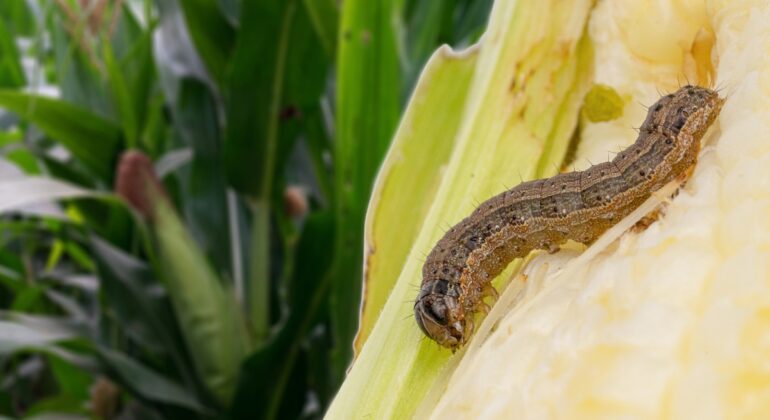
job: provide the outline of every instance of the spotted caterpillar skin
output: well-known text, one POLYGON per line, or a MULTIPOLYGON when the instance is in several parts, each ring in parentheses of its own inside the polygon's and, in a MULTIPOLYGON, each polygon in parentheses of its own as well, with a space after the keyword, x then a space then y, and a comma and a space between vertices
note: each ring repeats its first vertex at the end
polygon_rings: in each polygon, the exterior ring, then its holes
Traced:
POLYGON ((523 257, 535 249, 558 250, 558 245, 569 239, 589 244, 648 199, 652 193, 674 180, 685 180, 697 160, 701 139, 720 111, 723 101, 714 90, 688 85, 660 99, 651 107, 635 142, 611 161, 592 166, 586 170, 559 174, 550 178, 525 182, 484 202, 469 216, 451 228, 438 242, 427 257, 422 270, 423 280, 414 308, 417 324, 426 335, 443 346, 455 350, 464 344, 472 334, 474 313, 489 309, 482 299, 496 293, 490 282, 514 259, 523 257))

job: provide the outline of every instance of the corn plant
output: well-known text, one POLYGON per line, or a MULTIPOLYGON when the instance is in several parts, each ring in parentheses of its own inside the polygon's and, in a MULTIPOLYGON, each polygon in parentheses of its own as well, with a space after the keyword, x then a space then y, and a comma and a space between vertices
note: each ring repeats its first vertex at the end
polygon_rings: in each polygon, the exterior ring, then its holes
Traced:
POLYGON ((364 217, 373 181, 412 87, 425 61, 440 42, 467 46, 480 36, 490 2, 393 2, 335 1, 141 0, 4 0, 0 6, 0 139, 2 149, 0 289, 0 414, 18 417, 45 415, 152 418, 315 418, 323 414, 351 362, 361 300, 364 217))

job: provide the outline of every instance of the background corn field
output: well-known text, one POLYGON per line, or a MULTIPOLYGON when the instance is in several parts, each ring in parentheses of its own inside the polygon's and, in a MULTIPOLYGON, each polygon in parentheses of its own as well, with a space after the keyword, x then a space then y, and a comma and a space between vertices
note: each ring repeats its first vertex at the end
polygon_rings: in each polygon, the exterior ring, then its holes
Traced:
POLYGON ((443 42, 460 48, 474 43, 485 27, 491 0, 355 0, 1 0, 0 5, 0 399, 0 415, 18 418, 61 416, 109 418, 316 418, 322 415, 339 386, 351 360, 361 294, 364 215, 374 179, 416 79, 429 55, 443 42), (153 171, 163 185, 156 189, 143 177, 153 171), (127 172, 117 179, 121 155, 127 172))

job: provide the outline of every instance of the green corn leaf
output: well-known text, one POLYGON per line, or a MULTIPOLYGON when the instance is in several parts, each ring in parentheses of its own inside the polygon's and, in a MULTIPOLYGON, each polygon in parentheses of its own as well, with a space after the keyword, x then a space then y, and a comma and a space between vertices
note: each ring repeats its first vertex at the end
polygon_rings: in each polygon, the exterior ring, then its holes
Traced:
POLYGON ((303 0, 303 4, 308 13, 311 21, 326 54, 331 58, 335 56, 337 43, 338 23, 339 16, 338 3, 333 0, 303 0))
POLYGON ((75 33, 69 32, 64 28, 70 24, 65 21, 69 18, 56 13, 48 22, 48 29, 51 35, 54 58, 54 68, 55 82, 61 91, 61 99, 73 105, 81 107, 105 118, 111 118, 115 116, 108 93, 108 87, 100 71, 98 60, 93 48, 87 46, 89 42, 80 42, 84 39, 84 25, 79 25, 74 29, 75 33))
POLYGON ((33 123, 54 140, 62 144, 76 158, 97 175, 105 182, 111 183, 114 164, 122 144, 122 134, 120 126, 89 111, 61 100, 9 90, 0 90, 0 106, 19 115, 33 123))
POLYGON ((0 19, 4 21, 7 25, 8 31, 18 36, 35 36, 36 27, 35 17, 30 9, 28 0, 5 0, 0 3, 0 19))
POLYGON ((21 65, 19 53, 16 47, 15 40, 12 33, 8 31, 6 25, 2 19, 0 19, 0 87, 9 88, 17 88, 26 85, 26 80, 21 65))
POLYGON ((133 97, 118 61, 114 54, 109 42, 103 42, 103 55, 111 93, 117 110, 121 120, 121 125, 125 134, 127 148, 133 148, 137 147, 139 138, 139 127, 138 116, 136 115, 133 97))
POLYGON ((182 387, 122 353, 105 348, 99 348, 98 354, 103 363, 109 368, 121 384, 146 400, 181 406, 202 413, 207 413, 206 409, 195 397, 182 387))
POLYGON ((172 309, 167 295, 159 295, 153 292, 155 277, 147 264, 124 252, 98 237, 92 236, 90 241, 93 255, 101 282, 100 292, 105 303, 116 316, 117 322, 121 324, 129 336, 148 348, 161 348, 171 355, 179 371, 185 374, 188 368, 184 355, 183 340, 173 320, 172 309))
POLYGON ((84 189, 58 180, 41 177, 26 177, 4 181, 0 181, 0 214, 20 209, 22 207, 55 200, 75 198, 94 197, 100 196, 100 194, 94 191, 84 189))
POLYGON ((0 354, 5 355, 18 351, 26 349, 43 348, 65 340, 75 338, 76 334, 71 330, 61 330, 39 326, 38 328, 15 321, 0 320, 0 354))
POLYGON ((331 316, 337 349, 333 353, 332 369, 340 380, 353 357, 351 343, 356 332, 361 293, 363 228, 366 206, 376 174, 396 127, 400 112, 401 84, 394 19, 399 14, 399 3, 385 0, 351 0, 343 3, 337 61, 337 92, 336 137, 334 147, 335 173, 335 214, 337 221, 335 235, 335 257, 331 289, 331 316))
MULTIPOLYGON (((183 12, 189 33, 197 49, 198 53, 206 65, 213 79, 220 83, 224 81, 230 56, 235 44, 235 31, 220 8, 218 0, 160 0, 162 9, 170 9, 180 7, 183 12)), ((250 26, 256 24, 256 22, 250 22, 250 26)))
POLYGON ((297 8, 296 1, 291 0, 284 2, 248 2, 243 4, 241 17, 244 27, 239 33, 228 77, 228 87, 226 93, 226 103, 228 122, 224 153, 229 182, 238 191, 264 201, 270 198, 275 165, 275 157, 279 135, 279 109, 282 103, 283 80, 288 53, 291 28, 297 8))
POLYGON ((180 169, 179 182, 184 205, 182 211, 193 236, 206 254, 221 272, 230 273, 227 269, 231 263, 229 230, 223 227, 228 226, 226 190, 227 185, 221 158, 221 139, 215 98, 204 84, 196 80, 184 79, 179 84, 179 97, 172 111, 177 129, 184 141, 192 150, 192 157, 188 167, 180 169))

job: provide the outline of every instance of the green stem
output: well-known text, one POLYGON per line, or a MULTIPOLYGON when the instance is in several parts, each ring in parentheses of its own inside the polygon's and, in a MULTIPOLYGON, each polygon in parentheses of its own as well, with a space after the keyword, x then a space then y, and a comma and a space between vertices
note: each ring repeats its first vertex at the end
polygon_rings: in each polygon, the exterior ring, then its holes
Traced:
POLYGON ((257 344, 268 337, 270 322, 269 318, 270 310, 269 252, 270 228, 270 211, 269 202, 258 200, 252 204, 252 247, 250 265, 250 271, 253 277, 252 286, 248 289, 250 318, 255 339, 257 344))
POLYGON ((270 117, 268 121, 267 133, 266 154, 269 158, 264 160, 265 164, 264 170, 266 175, 262 177, 263 183, 260 190, 260 198, 269 201, 272 187, 275 163, 274 155, 275 154, 278 136, 279 113, 283 95, 283 83, 288 45, 289 34, 291 30, 292 20, 295 10, 295 5, 294 1, 290 1, 286 7, 281 26, 281 33, 279 40, 278 55, 276 59, 275 78, 273 84, 272 98, 270 106, 270 117))
POLYGON ((276 61, 275 71, 268 123, 265 150, 267 158, 263 160, 265 164, 259 194, 252 207, 253 213, 252 257, 251 262, 252 284, 249 293, 249 309, 252 326, 257 342, 267 338, 269 331, 270 297, 270 242, 271 234, 270 215, 272 191, 275 167, 275 161, 274 156, 276 151, 279 131, 279 114, 282 98, 283 78, 288 50, 288 41, 292 20, 295 10, 295 4, 292 0, 286 7, 282 22, 276 61))

